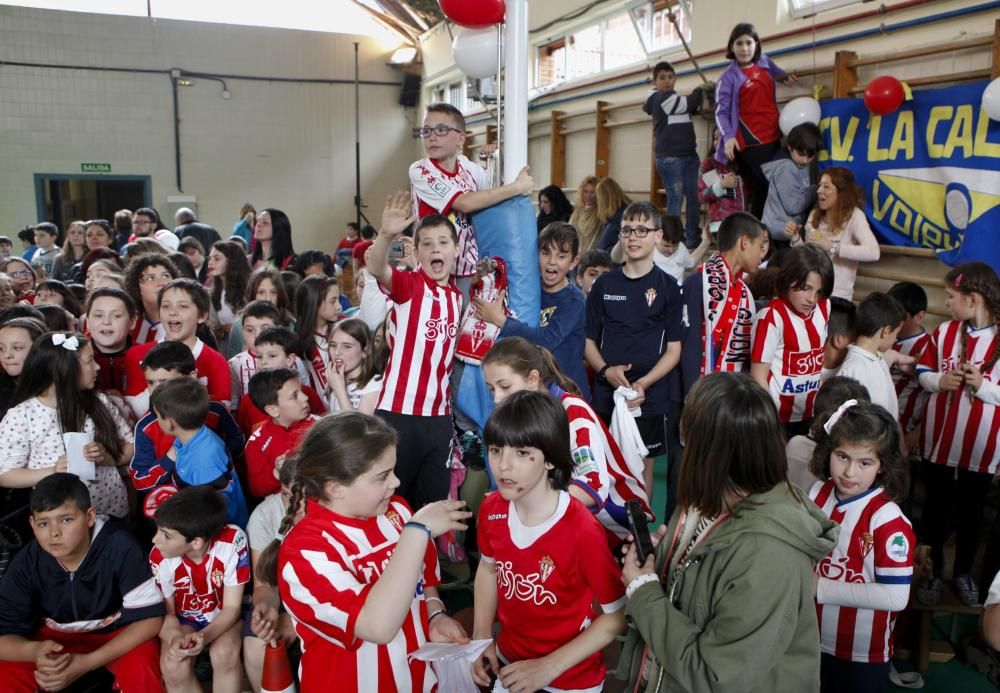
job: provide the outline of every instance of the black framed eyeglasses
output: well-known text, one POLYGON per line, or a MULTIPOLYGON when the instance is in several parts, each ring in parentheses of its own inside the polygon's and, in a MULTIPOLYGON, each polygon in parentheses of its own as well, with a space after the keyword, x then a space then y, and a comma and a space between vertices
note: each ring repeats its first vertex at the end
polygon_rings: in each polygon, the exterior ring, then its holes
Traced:
POLYGON ((632 236, 641 239, 646 237, 648 233, 658 230, 653 228, 639 226, 635 227, 624 226, 620 228, 619 235, 623 239, 632 236))
POLYGON ((413 134, 422 138, 427 138, 434 134, 440 137, 444 137, 451 131, 462 133, 462 130, 454 127, 443 124, 439 124, 434 126, 425 126, 413 129, 413 134))

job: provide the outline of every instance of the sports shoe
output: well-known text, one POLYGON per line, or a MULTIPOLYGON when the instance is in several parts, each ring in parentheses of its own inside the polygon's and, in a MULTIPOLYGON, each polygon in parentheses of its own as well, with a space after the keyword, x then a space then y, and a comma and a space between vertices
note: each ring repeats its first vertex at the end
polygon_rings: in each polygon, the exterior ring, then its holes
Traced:
POLYGON ((963 574, 953 578, 953 588, 960 601, 967 607, 975 607, 980 606, 978 589, 971 575, 967 574, 963 574))
POLYGON ((916 601, 923 606, 935 606, 940 602, 942 587, 942 580, 936 577, 928 576, 923 578, 917 587, 916 594, 916 601))

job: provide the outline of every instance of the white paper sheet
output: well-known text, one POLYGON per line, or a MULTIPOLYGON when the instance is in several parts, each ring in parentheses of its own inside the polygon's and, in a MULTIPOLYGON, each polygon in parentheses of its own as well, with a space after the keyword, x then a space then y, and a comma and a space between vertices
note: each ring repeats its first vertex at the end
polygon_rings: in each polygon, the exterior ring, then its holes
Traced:
POLYGON ((477 693, 478 689, 471 676, 471 663, 482 654, 492 641, 488 639, 482 640, 473 640, 466 644, 446 643, 427 643, 409 656, 413 658, 431 663, 438 679, 438 690, 442 693, 477 693))
POLYGON ((93 433, 68 432, 63 434, 68 466, 68 472, 77 475, 82 481, 96 481, 96 466, 95 462, 87 460, 84 456, 83 448, 93 441, 93 433))

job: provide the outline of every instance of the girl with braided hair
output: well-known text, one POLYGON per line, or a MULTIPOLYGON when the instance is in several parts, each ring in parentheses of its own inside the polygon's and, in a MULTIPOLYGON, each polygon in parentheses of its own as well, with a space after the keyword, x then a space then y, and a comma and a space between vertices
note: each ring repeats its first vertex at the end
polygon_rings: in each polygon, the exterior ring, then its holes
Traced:
POLYGON ((464 530, 471 513, 464 510, 464 501, 438 501, 413 512, 403 499, 393 494, 400 483, 394 473, 396 458, 396 433, 380 419, 355 411, 343 411, 321 419, 309 430, 299 447, 287 510, 276 541, 263 552, 257 565, 257 578, 277 587, 282 603, 290 615, 302 647, 301 693, 328 690, 330 672, 337 672, 339 691, 399 689, 431 691, 437 679, 424 661, 409 661, 409 655, 429 640, 437 642, 468 642, 464 629, 447 614, 435 587, 441 581, 433 539, 449 531, 464 530), (304 516, 295 524, 295 518, 304 500, 304 516))
POLYGON ((954 319, 942 323, 933 333, 917 367, 920 385, 929 392, 921 439, 921 454, 925 461, 926 498, 923 516, 923 538, 931 547, 934 574, 918 587, 918 601, 932 605, 939 599, 944 568, 943 545, 949 533, 949 522, 956 504, 956 550, 953 574, 955 591, 964 604, 971 606, 979 604, 977 584, 971 573, 977 547, 985 499, 1000 461, 1000 346, 996 323, 1000 310, 1000 280, 992 269, 984 263, 972 262, 954 267, 945 277, 946 305, 954 319))

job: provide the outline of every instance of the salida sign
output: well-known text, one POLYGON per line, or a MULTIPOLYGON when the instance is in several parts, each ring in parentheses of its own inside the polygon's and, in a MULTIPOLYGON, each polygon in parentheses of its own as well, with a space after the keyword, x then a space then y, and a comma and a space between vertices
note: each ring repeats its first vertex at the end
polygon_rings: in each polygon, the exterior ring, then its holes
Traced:
POLYGON ((820 169, 842 165, 852 170, 866 194, 866 214, 876 233, 888 244, 933 248, 948 265, 974 260, 987 262, 1000 272, 1000 123, 991 120, 981 108, 982 93, 988 82, 917 92, 895 113, 884 117, 871 114, 860 99, 833 99, 822 102, 821 128, 827 148, 820 155, 820 169))

